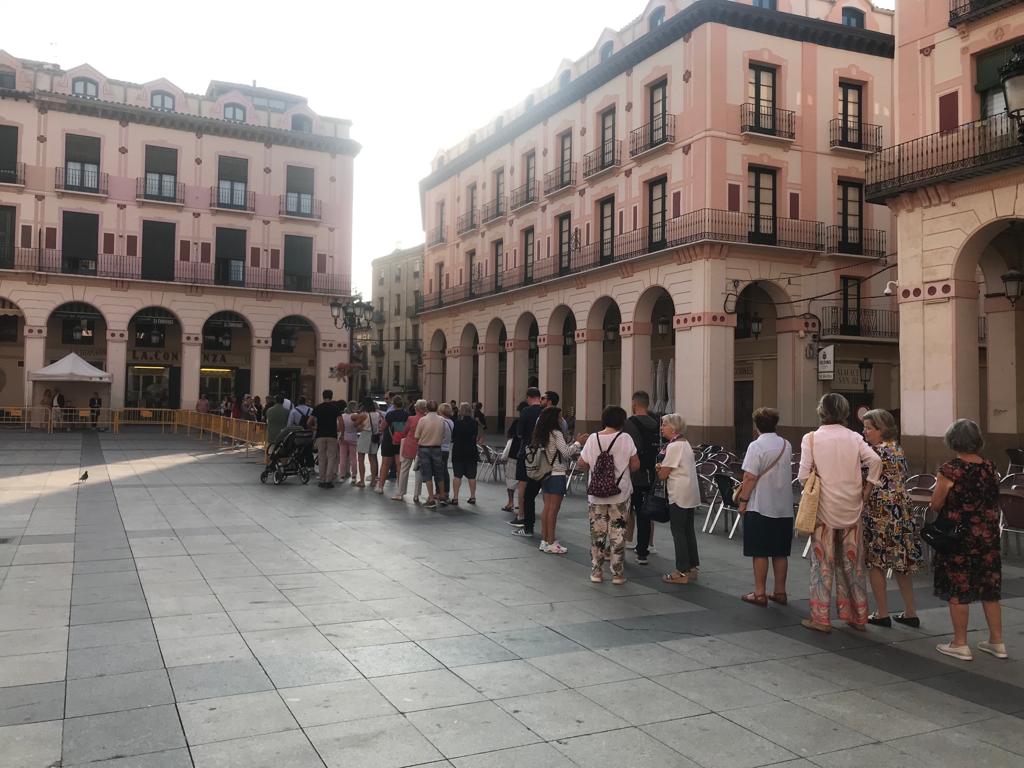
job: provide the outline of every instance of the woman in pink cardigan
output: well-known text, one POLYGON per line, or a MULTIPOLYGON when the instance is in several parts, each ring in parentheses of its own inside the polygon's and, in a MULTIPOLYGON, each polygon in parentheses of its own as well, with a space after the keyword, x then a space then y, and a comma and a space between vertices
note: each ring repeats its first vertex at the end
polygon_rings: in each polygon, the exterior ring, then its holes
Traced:
POLYGON ((820 481, 820 494, 817 521, 812 540, 810 574, 810 618, 802 620, 803 627, 823 632, 831 632, 830 613, 833 580, 836 584, 837 612, 840 620, 863 632, 869 616, 861 530, 861 521, 864 501, 871 487, 880 484, 882 461, 859 434, 846 427, 850 412, 849 402, 841 394, 829 393, 822 397, 816 410, 822 426, 803 437, 798 478, 802 482, 806 480, 813 465, 820 481), (862 478, 862 465, 867 467, 867 483, 862 478))

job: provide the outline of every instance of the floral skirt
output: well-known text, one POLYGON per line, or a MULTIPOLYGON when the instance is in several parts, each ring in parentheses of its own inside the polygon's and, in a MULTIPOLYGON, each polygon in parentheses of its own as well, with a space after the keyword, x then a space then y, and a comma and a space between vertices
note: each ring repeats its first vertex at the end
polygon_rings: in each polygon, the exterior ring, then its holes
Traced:
POLYGON ((894 505, 877 510, 868 508, 863 517, 863 527, 865 562, 866 567, 886 570, 890 568, 897 574, 911 574, 916 573, 922 560, 922 549, 916 516, 909 506, 903 507, 894 505))
POLYGON ((947 602, 954 599, 961 604, 979 601, 988 602, 1001 600, 1001 553, 997 542, 997 546, 979 554, 956 554, 944 555, 936 552, 934 563, 934 595, 947 602))

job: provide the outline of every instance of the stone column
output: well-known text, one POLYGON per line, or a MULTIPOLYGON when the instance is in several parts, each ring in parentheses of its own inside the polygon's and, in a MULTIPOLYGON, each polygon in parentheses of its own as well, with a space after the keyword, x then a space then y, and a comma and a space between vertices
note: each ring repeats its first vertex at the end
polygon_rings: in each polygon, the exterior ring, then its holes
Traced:
POLYGON ((562 336, 541 334, 537 337, 538 351, 538 375, 541 391, 552 389, 564 397, 562 390, 563 366, 562 360, 563 342, 562 336))
POLYGON ((29 381, 28 373, 45 367, 46 325, 33 326, 25 324, 23 331, 24 339, 24 367, 23 372, 24 380, 23 393, 24 406, 29 407, 40 405, 35 400, 33 392, 33 382, 29 381))
POLYGON ((512 414, 516 413, 516 406, 526 395, 527 382, 530 377, 530 341, 526 339, 506 339, 505 344, 505 351, 507 362, 505 376, 505 413, 512 414))
POLYGON ((816 354, 807 357, 808 345, 814 352, 813 339, 819 330, 817 319, 798 317, 779 318, 776 323, 777 343, 777 403, 775 407, 780 411, 780 433, 785 428, 795 432, 785 436, 791 440, 817 425, 816 406, 819 397, 820 387, 817 380, 817 365, 816 354))
POLYGON ((127 352, 127 331, 108 328, 106 334, 106 369, 111 375, 111 385, 109 403, 110 408, 123 408, 125 403, 127 352))
POLYGON ((444 353, 430 350, 423 353, 424 367, 423 385, 424 399, 440 401, 444 398, 443 387, 443 379, 444 353))
POLYGON ((494 424, 494 431, 504 431, 504 425, 497 423, 497 416, 499 409, 498 399, 499 385, 499 345, 495 343, 481 343, 476 346, 479 360, 479 378, 478 387, 481 401, 489 418, 489 422, 494 424))
POLYGON ((721 311, 699 311, 674 315, 673 324, 676 332, 674 394, 676 409, 687 420, 689 438, 692 443, 706 442, 729 446, 735 442, 733 403, 734 399, 734 337, 736 317, 721 311))
POLYGON ((270 361, 271 339, 267 337, 259 337, 254 335, 251 354, 250 394, 260 396, 264 402, 269 394, 270 380, 270 361))
POLYGON ((602 391, 603 345, 604 330, 599 329, 576 329, 575 334, 577 359, 576 380, 576 432, 591 431, 599 425, 603 406, 601 401, 602 391))
POLYGON ((448 391, 444 396, 448 399, 455 398, 458 403, 470 402, 472 393, 472 378, 473 350, 468 347, 457 346, 447 349, 447 360, 446 383, 448 391))
POLYGON ((332 338, 321 335, 317 351, 315 370, 316 370, 316 391, 311 394, 313 401, 311 406, 320 401, 321 393, 324 389, 332 389, 337 397, 344 397, 348 390, 348 380, 342 381, 335 376, 336 364, 349 362, 350 358, 349 342, 340 338, 346 331, 335 331, 340 336, 332 338))
POLYGON ((200 376, 202 353, 202 338, 198 335, 187 335, 183 334, 181 348, 181 409, 192 410, 199 398, 200 376))
MULTIPOLYGON (((1024 302, 1018 302, 1015 308, 1003 297, 985 299, 987 322, 987 383, 986 422, 984 426, 987 433, 1011 436, 1016 440, 1018 435, 1024 434, 1024 341, 1024 302)), ((1015 441, 1011 447, 1017 447, 1015 441)))
POLYGON ((651 378, 652 369, 651 350, 651 342, 652 324, 643 322, 633 322, 620 324, 621 353, 620 386, 622 405, 629 412, 633 391, 646 390, 651 397, 651 407, 655 404, 654 382, 651 378))

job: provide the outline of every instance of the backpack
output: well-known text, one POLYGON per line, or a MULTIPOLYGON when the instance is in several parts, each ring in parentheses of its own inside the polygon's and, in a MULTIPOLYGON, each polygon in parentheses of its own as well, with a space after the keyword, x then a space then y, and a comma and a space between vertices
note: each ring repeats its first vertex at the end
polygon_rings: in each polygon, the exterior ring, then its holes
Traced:
POLYGON ((535 444, 531 444, 527 446, 525 453, 525 467, 527 476, 530 480, 542 482, 551 475, 553 467, 553 462, 543 447, 535 444))
MULTIPOLYGON (((308 424, 309 417, 312 411, 312 410, 309 406, 305 406, 306 410, 300 412, 299 426, 304 429, 306 429, 308 424)), ((298 409, 304 406, 297 406, 298 409)))
POLYGON ((633 424, 639 436, 637 444, 638 456, 640 463, 640 468, 637 472, 633 473, 634 485, 641 488, 650 488, 653 484, 653 478, 654 470, 661 447, 660 431, 656 428, 652 429, 645 427, 643 421, 637 416, 630 416, 629 421, 633 424))
POLYGON ((610 452, 616 441, 623 434, 620 430, 606 448, 602 448, 599 436, 594 435, 600 452, 591 471, 587 490, 588 494, 597 498, 606 498, 618 495, 620 492, 619 483, 627 470, 624 470, 616 479, 614 458, 610 452))

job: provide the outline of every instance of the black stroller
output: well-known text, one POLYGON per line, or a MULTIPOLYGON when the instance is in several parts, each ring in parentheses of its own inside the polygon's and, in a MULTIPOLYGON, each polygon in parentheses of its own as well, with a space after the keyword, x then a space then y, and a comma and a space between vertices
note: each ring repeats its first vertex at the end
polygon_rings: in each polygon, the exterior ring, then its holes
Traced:
POLYGON ((272 475, 274 484, 281 484, 287 477, 298 475, 303 484, 308 483, 315 470, 315 464, 313 447, 314 435, 312 431, 299 426, 284 428, 269 449, 267 465, 260 475, 260 481, 265 484, 272 475))

